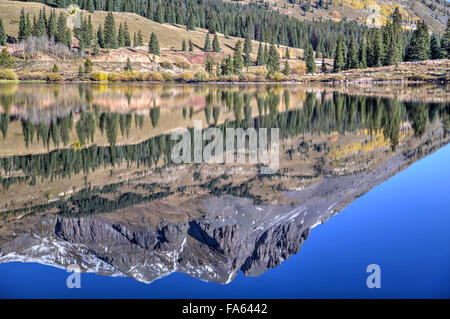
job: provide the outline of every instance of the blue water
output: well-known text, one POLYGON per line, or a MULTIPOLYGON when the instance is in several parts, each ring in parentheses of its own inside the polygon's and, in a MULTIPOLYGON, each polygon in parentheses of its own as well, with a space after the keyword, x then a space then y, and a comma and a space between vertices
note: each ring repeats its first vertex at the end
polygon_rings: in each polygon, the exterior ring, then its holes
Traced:
POLYGON ((234 281, 227 285, 202 282, 182 274, 174 274, 150 284, 144 284, 128 278, 113 278, 90 274, 81 275, 81 289, 67 289, 66 284, 67 272, 52 267, 35 264, 14 263, 0 264, 0 297, 7 298, 95 298, 278 298, 450 298, 450 144, 411 166, 356 200, 325 224, 314 228, 300 253, 259 277, 249 278, 239 274, 234 281), (366 285, 366 267, 370 264, 378 264, 381 268, 381 288, 369 289, 366 285))

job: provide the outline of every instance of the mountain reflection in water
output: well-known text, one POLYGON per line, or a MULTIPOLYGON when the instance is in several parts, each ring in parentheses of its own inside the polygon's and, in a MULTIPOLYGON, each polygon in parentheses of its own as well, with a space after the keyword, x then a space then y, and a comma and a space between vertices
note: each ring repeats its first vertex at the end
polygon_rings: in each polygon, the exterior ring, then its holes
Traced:
POLYGON ((298 252, 314 226, 325 222, 355 199, 417 160, 448 144, 450 105, 445 93, 447 88, 438 86, 358 87, 247 85, 148 86, 136 85, 51 85, 21 84, 1 86, 0 141, 0 262, 33 261, 63 267, 76 263, 84 271, 92 271, 103 275, 128 276, 147 283, 176 271, 207 281, 229 283, 240 270, 249 276, 257 276, 298 252), (280 167, 276 174, 262 174, 260 164, 174 164, 169 156, 175 143, 170 137, 172 131, 181 127, 193 129, 194 120, 203 120, 203 128, 216 127, 225 132, 226 128, 278 128, 280 133, 280 167))

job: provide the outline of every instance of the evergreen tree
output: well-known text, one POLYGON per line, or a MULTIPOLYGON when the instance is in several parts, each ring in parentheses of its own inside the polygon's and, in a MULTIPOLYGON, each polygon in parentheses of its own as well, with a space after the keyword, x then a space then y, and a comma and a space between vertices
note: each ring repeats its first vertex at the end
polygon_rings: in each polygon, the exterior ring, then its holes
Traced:
POLYGON ((442 53, 439 41, 436 34, 433 34, 430 41, 430 58, 434 60, 436 59, 440 59, 442 57, 441 53, 442 53))
POLYGON ((283 74, 286 76, 290 75, 291 70, 290 67, 288 59, 285 59, 284 69, 283 70, 283 74))
POLYGON ((338 37, 337 43, 336 45, 334 61, 333 72, 339 72, 343 69, 345 65, 344 58, 344 40, 342 35, 340 34, 338 37))
POLYGON ((193 44, 191 39, 189 39, 189 51, 192 52, 193 50, 193 44))
POLYGON ((187 31, 192 31, 190 30, 194 31, 195 29, 195 27, 194 16, 192 12, 191 11, 188 17, 186 27, 187 31))
POLYGON ((306 62, 307 72, 310 73, 315 73, 316 71, 316 66, 314 54, 311 44, 309 44, 306 50, 306 62))
POLYGON ((7 41, 7 37, 4 27, 3 22, 0 18, 0 46, 5 46, 7 41))
POLYGON ((115 21, 112 12, 108 12, 107 16, 105 17, 103 33, 103 40, 105 47, 106 48, 110 49, 111 48, 117 48, 118 45, 118 41, 116 33, 115 21))
POLYGON ((187 49, 186 41, 184 39, 182 42, 182 51, 186 51, 187 49))
POLYGON ((220 46, 217 33, 214 36, 213 42, 212 47, 213 45, 213 51, 216 52, 220 52, 220 46))
POLYGON ((265 64, 264 54, 263 49, 262 42, 260 42, 259 45, 257 56, 256 65, 260 66, 265 64))
POLYGON ((264 60, 264 64, 267 64, 269 60, 269 52, 268 47, 266 42, 265 44, 263 54, 264 60))
POLYGON ((211 44, 209 34, 208 32, 206 35, 204 46, 204 51, 211 51, 211 44))
POLYGON ((389 51, 390 53, 388 57, 389 63, 387 64, 396 64, 402 61, 402 54, 403 50, 402 45, 402 17, 398 6, 397 5, 392 16, 391 35, 391 39, 389 51))
POLYGON ((269 74, 273 74, 280 71, 280 60, 277 49, 276 48, 274 44, 271 44, 268 54, 268 57, 267 68, 269 72, 269 74))
POLYGON ((87 74, 91 73, 93 69, 93 65, 92 61, 88 58, 86 58, 84 65, 84 72, 87 74))
POLYGON ((162 24, 163 22, 164 24, 164 10, 163 6, 161 2, 159 2, 156 9, 155 14, 154 21, 155 21, 162 24))
POLYGON ((134 31, 133 38, 133 47, 136 47, 137 45, 137 36, 135 32, 134 31))
POLYGON ((133 70, 130 59, 129 58, 128 56, 126 64, 124 68, 124 70, 128 72, 132 72, 133 70))
POLYGON ((450 19, 448 19, 447 22, 446 30, 441 40, 441 48, 442 52, 441 54, 443 58, 450 58, 450 19))
POLYGON ((322 73, 326 73, 327 69, 325 59, 326 58, 322 57, 321 71, 322 73))
POLYGON ((372 29, 371 38, 371 50, 369 53, 370 61, 370 65, 368 66, 374 67, 378 67, 382 66, 384 59, 384 48, 383 43, 382 30, 374 29, 372 29))
POLYGON ((207 55, 205 61, 205 70, 210 74, 212 74, 214 66, 214 63, 211 56, 209 55, 207 55))
POLYGON ((137 40, 137 46, 143 46, 143 36, 141 30, 138 31, 137 40))
POLYGON ((156 35, 153 31, 150 38, 149 47, 149 53, 159 56, 160 54, 160 52, 159 43, 156 35))
POLYGON ((94 0, 88 0, 86 9, 91 13, 93 13, 95 11, 94 0))
POLYGON ((131 42, 129 30, 127 22, 125 22, 124 25, 124 46, 129 47, 131 46, 131 42))
POLYGON ((48 38, 52 40, 55 40, 57 33, 57 19, 55 11, 53 9, 48 20, 47 33, 48 38))
POLYGON ((118 47, 124 47, 125 43, 125 36, 124 29, 122 24, 121 22, 119 26, 118 37, 118 47))
POLYGON ((430 40, 429 38, 428 27, 424 21, 419 21, 415 30, 414 31, 408 47, 407 52, 406 59, 409 61, 419 61, 428 59, 429 57, 430 40))
POLYGON ((252 42, 250 32, 247 32, 244 43, 244 53, 252 53, 253 51, 252 42))
POLYGON ((97 35, 97 39, 98 43, 101 48, 106 48, 104 40, 103 31, 102 27, 100 24, 98 27, 97 35))
POLYGON ((290 52, 289 47, 286 47, 285 56, 286 59, 290 59, 290 52))
POLYGON ((236 46, 234 50, 233 63, 234 67, 233 70, 235 74, 240 74, 242 73, 243 63, 242 48, 242 44, 240 40, 238 40, 236 44, 236 46))
POLYGON ((52 71, 54 73, 59 73, 59 69, 56 63, 55 65, 54 63, 52 71))
POLYGON ((367 44, 365 39, 364 38, 361 42, 359 49, 358 55, 359 61, 359 68, 366 68, 367 66, 367 44))
POLYGON ((353 69, 358 68, 359 63, 358 58, 358 53, 355 40, 354 41, 354 37, 351 37, 347 54, 347 61, 346 68, 349 69, 353 69))

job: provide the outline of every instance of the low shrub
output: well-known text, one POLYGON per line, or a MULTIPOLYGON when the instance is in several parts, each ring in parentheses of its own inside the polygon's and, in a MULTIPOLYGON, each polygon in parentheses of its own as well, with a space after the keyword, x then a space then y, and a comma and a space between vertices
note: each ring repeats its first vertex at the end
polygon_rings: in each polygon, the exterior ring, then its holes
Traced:
POLYGON ((108 81, 109 76, 106 72, 96 71, 97 72, 92 72, 90 75, 91 80, 96 81, 108 81))
POLYGON ((295 62, 291 68, 291 73, 297 75, 301 75, 306 74, 307 70, 306 65, 304 62, 295 62))
POLYGON ((56 73, 49 73, 45 74, 45 77, 46 81, 53 82, 58 82, 63 80, 62 76, 60 74, 56 73))
POLYGON ((112 72, 107 75, 107 80, 113 82, 117 82, 121 80, 121 77, 119 73, 115 72, 112 72))
POLYGON ((159 72, 150 72, 152 73, 148 73, 147 77, 147 81, 156 81, 160 82, 165 80, 164 79, 163 75, 159 72))
POLYGON ((23 81, 46 81, 46 74, 39 72, 26 72, 24 73, 18 73, 18 78, 23 81))
POLYGON ((173 81, 173 74, 169 72, 163 72, 162 75, 165 81, 173 81))
POLYGON ((163 67, 165 69, 172 69, 173 67, 172 63, 171 63, 167 61, 163 61, 160 63, 161 67, 163 67))
POLYGON ((18 80, 18 76, 17 75, 13 70, 9 69, 4 69, 0 70, 0 80, 18 80))
POLYGON ((182 78, 183 81, 187 82, 193 80, 194 76, 192 73, 183 73, 182 78))
POLYGON ((174 65, 181 69, 188 69, 190 68, 190 64, 186 61, 177 61, 173 64, 176 64, 174 65))
POLYGON ((285 75, 284 75, 280 72, 274 72, 276 73, 270 74, 266 77, 271 81, 274 81, 278 82, 282 81, 286 79, 285 75))

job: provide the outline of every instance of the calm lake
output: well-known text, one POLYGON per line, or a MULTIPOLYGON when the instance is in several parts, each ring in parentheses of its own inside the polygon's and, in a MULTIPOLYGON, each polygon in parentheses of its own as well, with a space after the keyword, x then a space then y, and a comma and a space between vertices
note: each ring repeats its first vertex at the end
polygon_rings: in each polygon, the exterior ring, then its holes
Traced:
POLYGON ((363 85, 245 85, 57 84, 0 84, 0 297, 7 298, 216 298, 450 298, 450 199, 447 194, 450 184, 450 134, 450 100, 447 86, 427 85, 403 86, 363 85), (206 162, 206 151, 223 136, 223 143, 229 137, 236 149, 215 148, 213 154, 224 161, 206 162), (372 264, 379 265, 381 288, 367 288, 367 269, 372 264), (257 161, 251 162, 252 135, 244 136, 241 145, 233 132, 254 132, 258 142, 257 161), (68 268, 81 270, 81 288, 67 288, 68 268), (265 129, 276 129, 277 135, 267 135, 267 146, 260 140, 265 129), (179 163, 173 155, 181 150, 186 157, 179 163), (262 148, 275 157, 264 162, 262 148), (203 160, 195 161, 198 148, 203 160), (174 139, 174 132, 186 133, 174 139), (213 128, 214 139, 207 137, 213 128))

